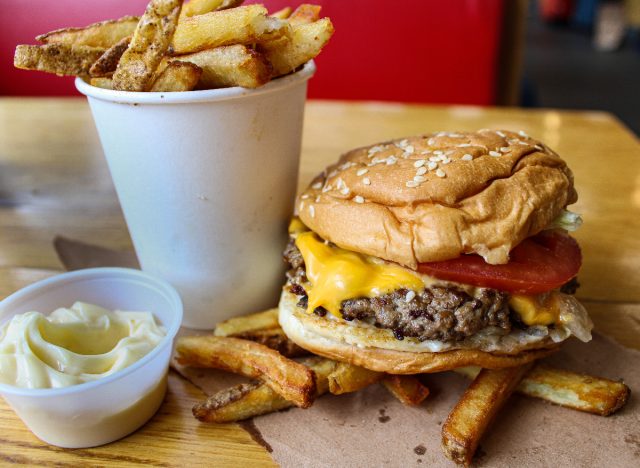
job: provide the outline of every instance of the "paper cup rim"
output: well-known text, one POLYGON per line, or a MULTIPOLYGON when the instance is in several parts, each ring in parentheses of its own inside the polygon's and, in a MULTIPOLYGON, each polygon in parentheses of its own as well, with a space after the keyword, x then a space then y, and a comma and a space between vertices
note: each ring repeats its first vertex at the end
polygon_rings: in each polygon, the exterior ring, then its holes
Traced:
POLYGON ((219 101, 242 98, 279 91, 293 86, 310 79, 316 71, 315 63, 311 59, 298 71, 292 74, 272 80, 260 87, 252 89, 237 87, 178 92, 135 92, 111 90, 93 86, 78 76, 75 80, 75 86, 79 92, 89 97, 112 102, 126 104, 148 104, 152 105, 173 104, 219 101))

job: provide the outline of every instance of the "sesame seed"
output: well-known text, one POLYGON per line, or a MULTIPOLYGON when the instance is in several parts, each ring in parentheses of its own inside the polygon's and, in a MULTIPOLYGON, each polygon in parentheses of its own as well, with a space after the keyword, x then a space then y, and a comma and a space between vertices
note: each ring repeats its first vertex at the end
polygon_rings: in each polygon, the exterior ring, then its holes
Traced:
POLYGON ((311 196, 308 194, 303 194, 301 197, 302 200, 307 199, 311 196))
POLYGON ((434 154, 437 155, 443 155, 444 153, 444 152, 440 150, 438 150, 434 151, 434 154))
POLYGON ((321 188, 322 186, 322 182, 317 182, 312 185, 313 190, 314 189, 316 189, 316 190, 321 188))
POLYGON ((370 185, 371 183, 370 179, 365 177, 362 181, 364 185, 370 185))
POLYGON ((439 169, 436 171, 436 175, 441 178, 444 178, 446 176, 445 172, 441 169, 439 169))
POLYGON ((446 158, 442 160, 442 164, 447 165, 445 164, 449 164, 452 160, 450 158, 446 158))
POLYGON ((344 195, 348 195, 350 191, 350 189, 349 188, 345 186, 344 188, 340 190, 340 193, 344 195))
POLYGON ((455 150, 449 150, 447 151, 443 154, 447 155, 447 156, 452 154, 455 153, 455 150))
POLYGON ((337 175, 337 171, 336 170, 332 170, 328 175, 329 178, 332 178, 336 176, 337 175))
POLYGON ((393 156, 389 156, 386 161, 386 165, 391 165, 396 164, 397 160, 397 158, 393 156))
POLYGON ((473 156, 470 154, 464 154, 461 159, 467 161, 469 161, 473 160, 473 156))
POLYGON ((322 188, 322 193, 325 193, 331 190, 332 188, 333 187, 330 184, 326 185, 326 186, 322 188))
POLYGON ((409 290, 406 295, 405 298, 405 302, 407 302, 407 303, 411 301, 415 298, 416 294, 414 291, 410 290, 409 290))
POLYGON ((303 200, 302 203, 301 201, 299 205, 299 209, 301 212, 304 208, 304 206, 305 204, 303 200))
POLYGON ((432 161, 430 162, 429 162, 427 166, 429 170, 433 170, 437 168, 438 166, 437 162, 432 161))
POLYGON ((498 152, 494 151, 489 151, 489 155, 493 157, 498 157, 502 156, 502 154, 498 152))
POLYGON ((312 218, 315 216, 315 209, 313 205, 310 205, 309 208, 309 213, 312 218))
POLYGON ((525 146, 529 146, 530 145, 526 142, 522 141, 518 141, 518 144, 525 146))
POLYGON ((523 130, 519 130, 518 133, 519 135, 523 137, 528 138, 528 136, 523 130))
POLYGON ((378 145, 373 147, 368 150, 368 157, 370 158, 375 154, 382 151, 383 150, 382 146, 381 146, 378 145))
POLYGON ((455 133, 449 133, 448 136, 452 138, 459 138, 463 137, 463 135, 455 133))
POLYGON ((344 181, 340 178, 338 178, 336 186, 339 190, 344 188, 345 186, 345 185, 344 181))
POLYGON ((426 161, 422 159, 414 162, 413 166, 416 168, 420 168, 420 167, 424 166, 426 161))
POLYGON ((435 140, 433 138, 429 138, 427 142, 428 145, 431 146, 435 143, 435 140))
POLYGON ((500 150, 501 152, 506 153, 511 152, 511 149, 508 147, 501 147, 500 150))
POLYGON ((366 168, 361 168, 363 169, 359 169, 356 174, 357 176, 361 176, 367 173, 368 171, 368 169, 366 168))
POLYGON ((415 173, 418 175, 423 175, 427 172, 427 168, 423 166, 423 167, 418 168, 417 172, 415 173))
POLYGON ((364 203, 364 198, 362 196, 358 195, 354 197, 354 201, 357 203, 364 203))
POLYGON ((434 162, 436 162, 440 160, 440 157, 438 156, 431 156, 433 157, 429 157, 429 161, 434 162))
POLYGON ((431 150, 426 150, 424 151, 423 151, 419 154, 425 155, 431 153, 431 150))
POLYGON ((460 148, 467 147, 473 146, 469 143, 465 143, 461 144, 459 144, 456 146, 460 148))
POLYGON ((423 182, 427 179, 424 176, 420 175, 415 175, 413 179, 414 181, 419 183, 422 182, 423 182))
POLYGON ((499 136, 503 138, 507 137, 506 136, 503 132, 499 131, 494 132, 499 136))
POLYGON ((408 181, 405 183, 406 187, 413 188, 417 187, 419 185, 417 181, 411 180, 412 181, 408 181))
POLYGON ((408 146, 409 143, 407 139, 404 139, 399 142, 398 142, 397 146, 401 147, 399 148, 404 148, 408 146))
POLYGON ((404 148, 404 151, 410 154, 414 152, 414 147, 410 145, 404 148))
POLYGON ((544 150, 543 149, 543 147, 539 145, 535 145, 534 148, 540 151, 544 150))

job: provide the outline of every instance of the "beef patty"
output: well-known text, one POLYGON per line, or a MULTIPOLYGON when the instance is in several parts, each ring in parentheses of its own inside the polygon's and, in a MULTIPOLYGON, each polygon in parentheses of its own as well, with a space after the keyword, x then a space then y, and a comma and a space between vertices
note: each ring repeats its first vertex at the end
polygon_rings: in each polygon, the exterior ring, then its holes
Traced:
MULTIPOLYGON (((341 311, 343 318, 348 321, 356 319, 369 323, 378 327, 392 330, 397 339, 408 337, 414 337, 420 340, 459 341, 471 336, 488 327, 494 327, 493 331, 502 334, 508 334, 513 326, 522 325, 517 319, 513 320, 508 307, 508 294, 494 289, 484 288, 477 288, 474 297, 456 286, 434 285, 416 293, 403 289, 372 298, 366 297, 349 299, 342 302, 341 311)), ((300 297, 299 306, 307 308, 307 296, 303 286, 307 282, 303 256, 291 239, 284 252, 284 260, 290 267, 287 274, 290 291, 300 297)), ((327 314, 323 308, 317 308, 314 312, 321 315, 327 314)))

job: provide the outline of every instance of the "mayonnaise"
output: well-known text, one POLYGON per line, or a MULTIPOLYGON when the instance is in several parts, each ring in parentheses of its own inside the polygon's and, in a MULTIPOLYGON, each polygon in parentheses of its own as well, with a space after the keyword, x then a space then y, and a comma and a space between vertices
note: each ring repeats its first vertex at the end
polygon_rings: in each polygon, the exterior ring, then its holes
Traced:
POLYGON ((97 306, 77 301, 70 309, 60 308, 46 316, 39 312, 29 312, 15 316, 0 329, 0 383, 26 388, 56 388, 74 385, 99 379, 125 368, 139 360, 155 348, 166 334, 164 328, 157 324, 152 314, 148 312, 112 312, 97 306))

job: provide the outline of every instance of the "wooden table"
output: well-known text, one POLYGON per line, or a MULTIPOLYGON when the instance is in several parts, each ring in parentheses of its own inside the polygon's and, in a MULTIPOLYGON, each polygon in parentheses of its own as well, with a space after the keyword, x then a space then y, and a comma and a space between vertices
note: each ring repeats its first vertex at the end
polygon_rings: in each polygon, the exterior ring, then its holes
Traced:
MULTIPOLYGON (((640 146, 637 139, 610 114, 599 112, 570 112, 550 110, 489 109, 470 107, 433 107, 370 103, 310 102, 307 107, 302 156, 300 185, 306 184, 312 176, 347 149, 391 138, 440 130, 472 130, 489 127, 520 130, 544 141, 566 159, 573 170, 580 199, 572 209, 584 215, 584 227, 575 234, 583 248, 584 264, 581 272, 579 296, 595 320, 597 329, 618 339, 623 344, 640 349, 640 163, 640 146)), ((30 99, 0 98, 0 297, 62 269, 51 244, 56 234, 120 249, 132 246, 115 194, 88 107, 84 99, 30 99)), ((192 418, 190 408, 204 394, 189 383, 171 373, 168 398, 159 413, 142 430, 121 441, 96 449, 64 450, 47 446, 33 436, 4 402, 0 400, 0 463, 59 464, 64 466, 153 464, 162 465, 208 464, 215 465, 273 465, 269 454, 236 425, 202 425, 192 418)))

